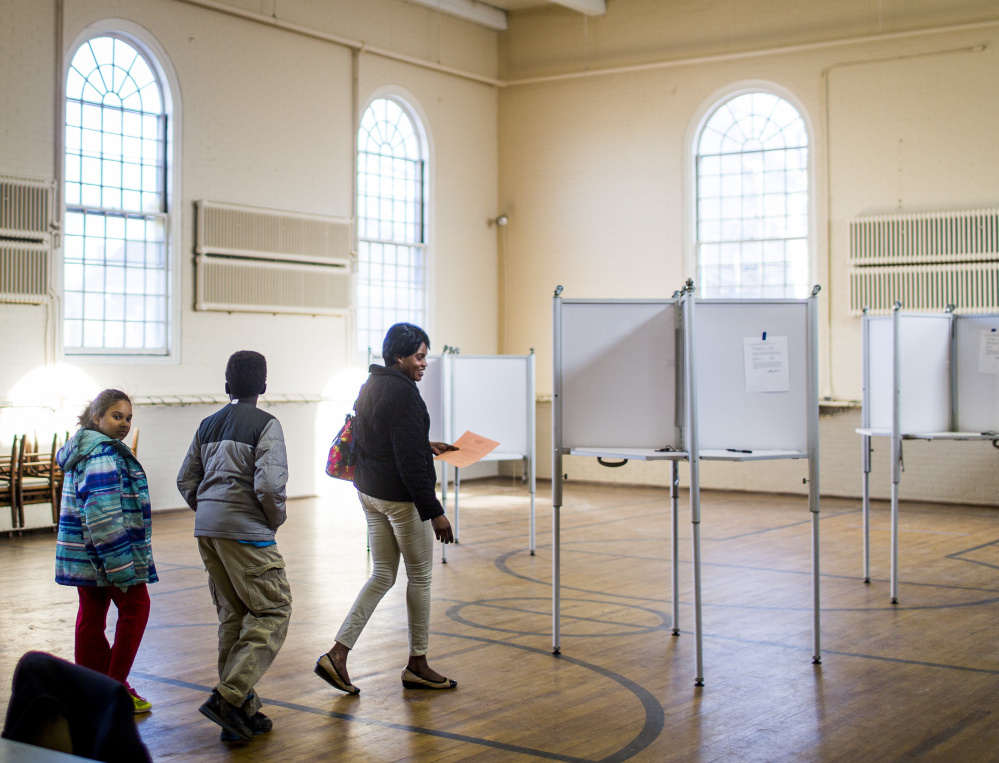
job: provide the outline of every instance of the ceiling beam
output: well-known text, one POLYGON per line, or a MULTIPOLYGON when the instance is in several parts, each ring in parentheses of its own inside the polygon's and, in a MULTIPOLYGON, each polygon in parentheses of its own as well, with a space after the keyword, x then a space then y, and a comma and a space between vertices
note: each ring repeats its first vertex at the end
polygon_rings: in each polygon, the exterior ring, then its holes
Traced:
POLYGON ((605 0, 552 0, 554 3, 582 13, 586 15, 602 15, 606 14, 606 4, 605 0))
MULTIPOLYGON (((507 15, 505 11, 475 0, 408 0, 412 2, 460 18, 500 31, 505 31, 507 27, 507 15)), ((603 5, 603 0, 599 0, 600 4, 603 5)))

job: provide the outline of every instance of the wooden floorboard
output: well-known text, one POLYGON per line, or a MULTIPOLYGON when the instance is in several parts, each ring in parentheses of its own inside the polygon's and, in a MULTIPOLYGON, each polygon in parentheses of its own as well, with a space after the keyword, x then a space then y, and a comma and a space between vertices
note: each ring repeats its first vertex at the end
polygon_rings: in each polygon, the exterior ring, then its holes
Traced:
MULTIPOLYGON (((900 604, 889 604, 889 511, 881 502, 872 508, 872 584, 862 583, 860 502, 833 498, 822 502, 822 665, 812 665, 810 519, 804 498, 716 492, 702 494, 704 688, 694 687, 690 513, 680 496, 680 636, 672 637, 668 506, 662 489, 567 484, 562 512, 562 656, 551 655, 551 508, 539 492, 536 556, 527 552, 528 495, 518 480, 502 479, 462 484, 460 542, 434 570, 431 664, 460 683, 457 692, 404 692, 399 681, 407 653, 404 573, 376 612, 350 658, 351 677, 363 692, 355 698, 334 691, 311 673, 370 571, 361 511, 347 484, 337 497, 290 501, 288 522, 278 535, 295 601, 286 645, 258 688, 275 729, 245 745, 220 743, 218 729, 196 711, 215 682, 216 618, 193 536, 193 513, 171 512, 154 516, 153 548, 162 581, 151 587, 152 615, 131 681, 155 706, 139 720, 140 732, 156 761, 313 761, 321 758, 372 761, 904 761, 999 761, 999 510, 903 503, 900 527, 900 604)), ((53 583, 54 537, 44 534, 0 539, 0 713, 6 710, 13 667, 24 650, 40 649, 71 659, 77 592, 53 583)))

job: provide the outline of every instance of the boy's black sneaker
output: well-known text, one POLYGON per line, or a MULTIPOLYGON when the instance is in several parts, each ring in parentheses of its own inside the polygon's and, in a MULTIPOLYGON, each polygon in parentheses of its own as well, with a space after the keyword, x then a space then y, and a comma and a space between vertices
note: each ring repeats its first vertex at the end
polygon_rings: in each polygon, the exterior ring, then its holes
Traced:
POLYGON ((213 689, 211 695, 207 701, 200 706, 198 711, 227 731, 244 741, 249 741, 252 737, 253 731, 250 725, 251 721, 241 707, 234 706, 222 697, 217 690, 213 689))
MULTIPOLYGON (((263 712, 258 712, 249 718, 249 724, 253 735, 257 735, 272 731, 273 723, 263 712)), ((229 742, 238 741, 242 738, 233 733, 223 729, 220 735, 220 741, 224 741, 229 742)))

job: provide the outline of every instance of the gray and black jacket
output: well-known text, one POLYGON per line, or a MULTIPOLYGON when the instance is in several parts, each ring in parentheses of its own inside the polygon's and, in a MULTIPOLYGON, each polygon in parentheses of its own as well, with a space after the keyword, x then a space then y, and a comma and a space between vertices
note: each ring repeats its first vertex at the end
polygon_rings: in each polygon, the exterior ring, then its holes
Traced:
POLYGON ((251 541, 273 541, 276 529, 286 520, 287 457, 281 424, 274 416, 250 404, 233 402, 201 422, 179 472, 177 480, 178 489, 190 507, 196 511, 195 536, 251 541))
POLYGON ((436 495, 436 474, 429 439, 430 419, 428 411, 415 382, 394 368, 371 364, 369 378, 362 387, 355 405, 356 418, 354 426, 356 442, 360 450, 353 480, 355 488, 362 493, 384 500, 414 502, 421 519, 425 521, 445 513, 436 495))

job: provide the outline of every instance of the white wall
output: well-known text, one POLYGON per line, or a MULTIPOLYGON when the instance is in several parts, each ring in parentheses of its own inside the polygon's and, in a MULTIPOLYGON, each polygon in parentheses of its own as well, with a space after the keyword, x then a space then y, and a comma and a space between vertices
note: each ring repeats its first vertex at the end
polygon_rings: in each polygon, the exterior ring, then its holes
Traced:
MULTIPOLYGON (((120 17, 147 30, 164 50, 177 75, 181 110, 181 239, 175 249, 181 273, 180 357, 172 364, 77 362, 97 387, 122 386, 137 396, 220 393, 226 356, 236 349, 257 348, 270 358, 270 392, 329 395, 350 364, 349 320, 337 318, 194 312, 193 202, 201 198, 342 216, 351 215, 352 110, 377 93, 394 92, 410 99, 424 119, 432 151, 430 213, 432 299, 428 326, 435 346, 456 345, 465 353, 538 351, 538 393, 551 391, 551 291, 561 282, 567 297, 667 296, 692 274, 689 146, 698 117, 721 95, 741 83, 770 83, 801 106, 812 136, 813 271, 822 289, 822 393, 839 398, 859 397, 859 320, 846 316, 846 223, 854 214, 992 205, 999 199, 999 150, 991 120, 999 110, 999 35, 994 0, 719 0, 709 3, 614 0, 603 17, 587 17, 556 6, 511 13, 509 31, 498 34, 403 0, 228 0, 229 7, 280 20, 479 75, 514 81, 503 89, 364 52, 358 59, 355 92, 351 50, 333 42, 239 19, 180 0, 73 0, 59 21, 54 0, 3 0, 0 51, 0 174, 52 179, 56 175, 57 107, 62 76, 56 58, 90 23, 120 17), (524 78, 685 59, 678 65, 579 79, 517 85, 524 78), (511 221, 501 232, 487 223, 502 212, 511 221), (909 35, 920 30, 957 24, 965 28, 909 35)), ((51 306, 0 305, 0 401, 28 374, 62 359, 52 330, 59 313, 51 306)), ((141 406, 135 414, 158 508, 180 504, 173 485, 177 464, 198 421, 212 408, 141 406)), ((291 493, 312 494, 321 484, 321 458, 339 418, 315 405, 275 405, 293 452, 291 493)), ((933 444, 926 463, 947 464, 947 480, 928 480, 924 499, 995 503, 999 480, 987 457, 967 456, 961 445, 933 444)), ((844 475, 852 475, 856 443, 848 413, 822 417, 823 470, 837 469, 832 454, 842 454, 844 475)), ((793 465, 775 475, 761 467, 744 480, 705 468, 705 485, 787 490, 798 480, 793 465)), ((859 490, 859 479, 827 477, 829 492, 859 490)), ((545 437, 549 419, 542 404, 537 429, 545 437)), ((622 479, 630 469, 593 474, 622 479)))
MULTIPOLYGON (((238 349, 255 349, 268 356, 268 393, 327 396, 350 364, 350 320, 338 317, 194 312, 194 201, 204 199, 346 217, 352 216, 353 101, 385 88, 404 88, 427 118, 426 128, 435 147, 430 202, 433 270, 430 329, 437 340, 479 352, 496 351, 496 249, 485 220, 495 216, 497 185, 497 99, 494 87, 369 54, 359 56, 359 87, 354 93, 352 49, 331 41, 276 28, 176 0, 77 0, 67 4, 60 25, 55 2, 3 0, 0 51, 0 174, 53 180, 57 151, 56 111, 63 73, 57 72, 56 55, 60 33, 68 65, 69 46, 90 25, 112 17, 139 26, 159 44, 176 74, 180 112, 180 193, 170 210, 181 217, 181 237, 172 250, 180 270, 180 352, 174 362, 95 362, 83 356, 63 356, 52 337, 59 306, 0 305, 0 401, 28 374, 60 360, 74 364, 100 388, 119 385, 135 397, 222 394, 226 357, 238 349)), ((356 40, 486 76, 496 75, 496 33, 399 0, 332 1, 284 0, 277 9, 279 20, 329 35, 356 40)), ((141 429, 140 457, 149 474, 154 509, 177 507, 182 503, 173 481, 198 422, 218 406, 140 406, 136 408, 134 425, 141 429)), ((326 446, 333 435, 329 415, 316 404, 276 404, 269 408, 283 423, 290 459, 290 495, 314 495, 321 482, 326 446)), ((272 2, 231 0, 230 7, 270 17, 275 8, 272 2)), ((10 435, 4 428, 29 426, 8 409, 0 414, 0 440, 10 435)))
MULTIPOLYGON (((693 276, 691 147, 698 121, 717 100, 738 86, 769 86, 792 100, 802 111, 810 130, 814 282, 820 284, 820 395, 842 399, 860 399, 860 320, 849 316, 847 219, 859 214, 986 206, 999 204, 999 144, 994 139, 999 103, 999 23, 994 4, 977 0, 903 2, 722 0, 711 3, 663 3, 624 0, 608 4, 608 14, 586 20, 564 10, 544 9, 512 15, 509 33, 501 36, 501 74, 513 82, 500 93, 500 209, 508 215, 505 289, 507 309, 500 317, 510 353, 538 348, 538 393, 551 391, 551 294, 557 284, 565 285, 564 297, 663 297, 693 276), (565 79, 564 74, 657 63, 668 65, 565 79), (914 31, 962 24, 969 27, 909 35, 914 31), (874 35, 895 35, 876 40, 839 41, 874 35)), ((933 446, 923 499, 999 503, 999 474, 989 456, 969 456, 961 446, 933 446), (937 479, 943 462, 953 479, 937 479)), ((789 491, 801 483, 792 466, 733 471, 711 466, 701 470, 705 486, 789 491)), ((859 452, 859 438, 840 423, 845 417, 822 416, 823 448, 835 453, 859 452)), ((636 481, 642 466, 632 471, 579 467, 591 479, 636 481)), ((823 479, 823 489, 836 494, 859 495, 859 476, 854 480, 823 479)), ((823 455, 823 468, 835 469, 835 462, 823 455)))

